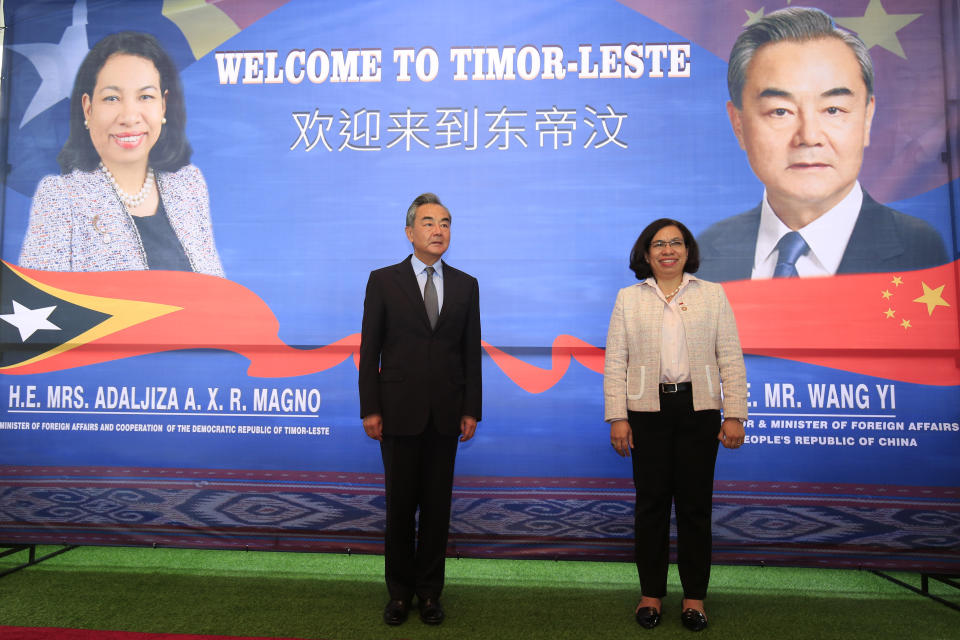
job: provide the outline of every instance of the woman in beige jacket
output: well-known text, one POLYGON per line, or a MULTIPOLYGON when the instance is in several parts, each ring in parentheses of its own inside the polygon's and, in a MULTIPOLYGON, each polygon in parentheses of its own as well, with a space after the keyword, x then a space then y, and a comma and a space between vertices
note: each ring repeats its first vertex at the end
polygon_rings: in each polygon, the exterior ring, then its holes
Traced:
POLYGON ((699 252, 694 237, 681 222, 661 218, 646 226, 631 251, 630 267, 641 282, 619 291, 609 326, 604 370, 605 420, 611 424, 611 444, 621 456, 631 455, 636 493, 635 522, 635 553, 643 597, 635 610, 638 624, 653 629, 660 621, 662 599, 666 594, 671 504, 676 504, 679 572, 684 591, 680 620, 688 629, 699 631, 708 626, 703 604, 710 574, 712 493, 715 462, 719 443, 732 450, 742 445, 747 414, 746 374, 734 316, 721 286, 691 276, 699 267, 699 252))

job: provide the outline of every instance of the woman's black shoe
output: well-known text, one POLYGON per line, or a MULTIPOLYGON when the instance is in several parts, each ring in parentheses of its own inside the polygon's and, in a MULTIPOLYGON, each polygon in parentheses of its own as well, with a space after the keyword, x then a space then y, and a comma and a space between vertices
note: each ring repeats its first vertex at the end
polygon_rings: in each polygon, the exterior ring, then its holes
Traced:
POLYGON ((659 624, 661 617, 660 613, 655 607, 641 607, 636 612, 636 620, 638 624, 647 629, 653 629, 659 624))
POLYGON ((700 631, 706 628, 708 624, 705 615, 696 609, 688 608, 683 611, 681 615, 681 619, 683 626, 692 631, 700 631))

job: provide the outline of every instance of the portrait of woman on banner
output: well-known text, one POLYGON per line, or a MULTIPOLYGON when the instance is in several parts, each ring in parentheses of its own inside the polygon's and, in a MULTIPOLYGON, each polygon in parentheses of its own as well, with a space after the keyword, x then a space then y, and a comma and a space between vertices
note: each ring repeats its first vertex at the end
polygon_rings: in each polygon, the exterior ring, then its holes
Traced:
POLYGON ((58 156, 62 174, 42 178, 32 201, 29 222, 19 260, 20 266, 53 271, 110 271, 155 269, 189 271, 220 276, 224 274, 213 236, 207 187, 200 170, 189 162, 192 150, 185 134, 186 112, 178 69, 155 37, 145 33, 123 32, 104 37, 88 52, 78 71, 71 96, 69 137, 58 156))

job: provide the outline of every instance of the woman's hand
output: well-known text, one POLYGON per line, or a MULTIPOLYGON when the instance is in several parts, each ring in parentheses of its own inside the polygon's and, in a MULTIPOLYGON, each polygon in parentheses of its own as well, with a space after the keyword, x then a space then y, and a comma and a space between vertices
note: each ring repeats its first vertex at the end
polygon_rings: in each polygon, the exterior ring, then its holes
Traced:
POLYGON ((618 420, 611 423, 611 443, 618 454, 624 457, 630 455, 630 451, 634 446, 632 435, 632 431, 627 420, 618 420))
POLYGON ((732 449, 738 448, 744 443, 745 433, 743 424, 738 418, 726 418, 723 422, 719 433, 718 438, 725 448, 732 449))

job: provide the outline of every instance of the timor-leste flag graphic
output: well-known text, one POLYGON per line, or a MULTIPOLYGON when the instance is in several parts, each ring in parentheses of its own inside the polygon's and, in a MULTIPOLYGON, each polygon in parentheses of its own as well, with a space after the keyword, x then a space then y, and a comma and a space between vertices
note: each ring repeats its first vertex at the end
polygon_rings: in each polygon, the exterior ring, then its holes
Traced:
POLYGON ((62 370, 155 352, 201 348, 221 349, 241 354, 251 361, 247 374, 257 377, 297 376, 323 371, 343 362, 359 349, 359 334, 351 335, 323 347, 297 350, 278 339, 279 322, 264 301, 246 287, 222 278, 186 272, 150 271, 101 272, 91 273, 53 272, 25 269, 3 262, 0 277, 0 338, 3 348, 0 374, 30 374, 62 370))

